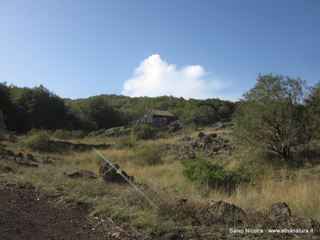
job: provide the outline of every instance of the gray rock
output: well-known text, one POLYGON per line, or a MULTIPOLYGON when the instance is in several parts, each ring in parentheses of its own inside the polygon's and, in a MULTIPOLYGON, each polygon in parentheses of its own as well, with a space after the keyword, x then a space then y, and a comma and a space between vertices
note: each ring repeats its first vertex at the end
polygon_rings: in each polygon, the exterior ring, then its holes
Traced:
POLYGON ((320 229, 320 223, 317 221, 313 219, 308 219, 307 218, 305 227, 309 229, 315 229, 319 231, 320 229))
POLYGON ((204 136, 199 133, 202 137, 199 136, 199 139, 194 142, 193 141, 192 147, 195 149, 200 150, 204 152, 210 156, 214 156, 218 154, 223 151, 228 151, 232 150, 232 148, 229 142, 229 140, 217 135, 218 134, 212 133, 213 134, 204 135, 204 136))
POLYGON ((271 220, 274 221, 285 221, 290 220, 291 216, 291 211, 287 204, 283 202, 279 203, 278 203, 271 205, 268 215, 271 220))
POLYGON ((211 201, 209 205, 209 207, 208 211, 211 217, 212 224, 213 223, 217 221, 220 222, 237 223, 241 223, 244 221, 246 213, 240 208, 233 204, 221 201, 211 201))

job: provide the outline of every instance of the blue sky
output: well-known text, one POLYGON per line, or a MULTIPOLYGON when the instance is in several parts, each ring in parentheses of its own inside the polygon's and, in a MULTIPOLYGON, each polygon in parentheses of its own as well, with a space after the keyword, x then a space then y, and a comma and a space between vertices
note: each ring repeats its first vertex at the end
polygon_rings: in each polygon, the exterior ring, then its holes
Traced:
POLYGON ((253 86, 259 73, 277 73, 305 79, 311 85, 320 80, 320 1, 314 0, 240 0, 193 0, 163 0, 159 1, 137 0, 37 0, 0 0, 0 81, 21 86, 33 86, 42 84, 60 96, 74 98, 113 93, 134 96, 146 95, 155 96, 164 94, 198 98, 217 97, 234 100, 253 86))

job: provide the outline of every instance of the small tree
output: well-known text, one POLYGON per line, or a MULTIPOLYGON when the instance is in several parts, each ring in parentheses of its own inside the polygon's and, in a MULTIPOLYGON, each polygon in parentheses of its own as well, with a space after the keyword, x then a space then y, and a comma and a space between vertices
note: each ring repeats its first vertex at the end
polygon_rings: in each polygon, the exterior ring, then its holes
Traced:
POLYGON ((309 142, 311 137, 309 126, 310 119, 308 114, 304 105, 307 94, 307 89, 304 81, 279 75, 259 75, 257 84, 249 91, 245 93, 235 115, 234 121, 235 125, 235 135, 243 142, 249 143, 253 145, 262 147, 281 155, 285 159, 291 159, 292 148, 309 142))

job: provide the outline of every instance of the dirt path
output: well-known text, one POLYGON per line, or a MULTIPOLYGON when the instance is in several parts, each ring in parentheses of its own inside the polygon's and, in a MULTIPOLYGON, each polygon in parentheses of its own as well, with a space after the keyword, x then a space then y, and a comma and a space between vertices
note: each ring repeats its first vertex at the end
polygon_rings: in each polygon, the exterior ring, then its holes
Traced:
POLYGON ((0 189, 0 239, 3 240, 44 240, 48 239, 53 240, 84 240, 93 239, 97 240, 104 239, 145 239, 133 232, 129 233, 120 229, 113 223, 105 220, 92 218, 87 216, 87 212, 82 208, 73 208, 64 206, 45 199, 39 199, 38 195, 33 190, 20 187, 6 187, 0 189))

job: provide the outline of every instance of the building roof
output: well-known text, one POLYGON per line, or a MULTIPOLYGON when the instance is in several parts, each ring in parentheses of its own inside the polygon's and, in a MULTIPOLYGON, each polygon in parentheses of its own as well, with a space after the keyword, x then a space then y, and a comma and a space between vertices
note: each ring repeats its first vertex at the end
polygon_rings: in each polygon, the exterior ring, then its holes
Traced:
POLYGON ((145 110, 153 115, 158 116, 170 117, 174 117, 174 115, 168 111, 159 110, 151 109, 147 109, 145 110))

